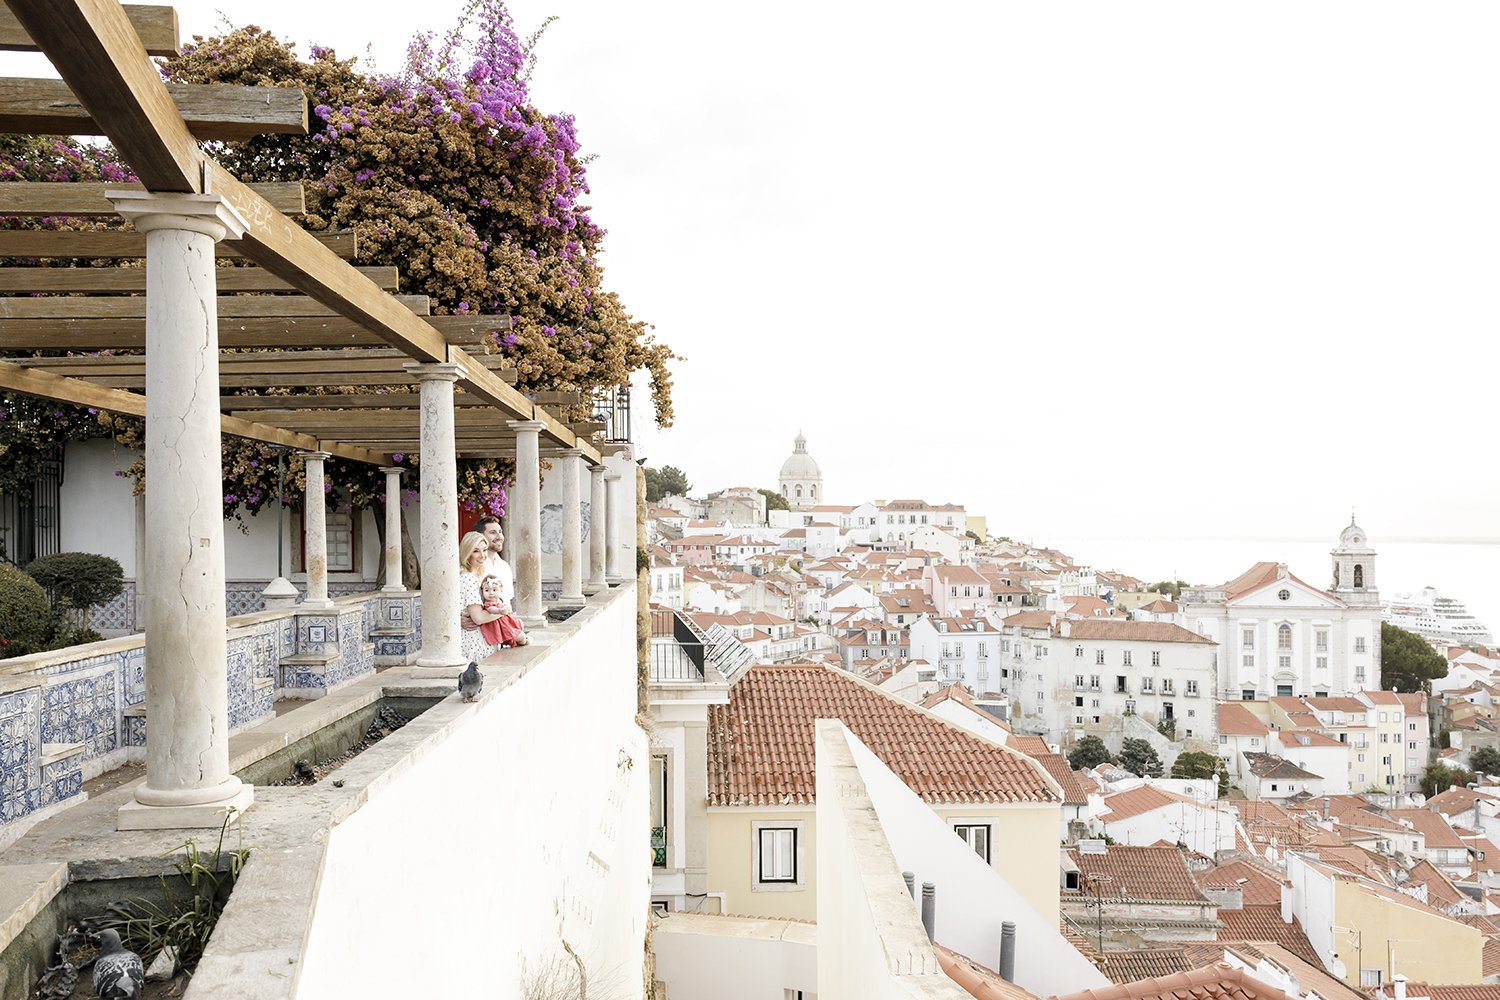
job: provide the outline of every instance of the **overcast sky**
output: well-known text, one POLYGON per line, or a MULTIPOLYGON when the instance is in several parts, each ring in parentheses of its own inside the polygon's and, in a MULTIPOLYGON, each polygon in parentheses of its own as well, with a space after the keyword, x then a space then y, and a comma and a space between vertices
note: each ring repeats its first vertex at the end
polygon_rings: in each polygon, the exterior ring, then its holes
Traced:
MULTIPOLYGON (((651 463, 681 465, 700 490, 742 483, 770 486, 800 426, 836 500, 919 495, 989 514, 991 529, 1030 534, 1330 534, 1354 507, 1373 536, 1500 536, 1494 410, 1500 217, 1499 4, 1484 2, 1053 2, 922 5, 513 0, 521 34, 559 14, 541 44, 533 96, 543 110, 575 113, 588 152, 596 219, 607 228, 607 282, 687 360, 678 366, 675 428, 640 434, 651 463)), ((370 50, 379 67, 395 69, 411 32, 451 25, 460 3, 179 2, 188 32, 248 21, 349 54, 370 50)))

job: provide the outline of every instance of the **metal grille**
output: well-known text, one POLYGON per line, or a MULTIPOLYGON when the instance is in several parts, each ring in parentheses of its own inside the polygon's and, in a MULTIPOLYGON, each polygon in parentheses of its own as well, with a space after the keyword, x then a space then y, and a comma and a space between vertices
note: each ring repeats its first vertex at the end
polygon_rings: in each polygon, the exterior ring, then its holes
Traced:
POLYGON ((593 401, 593 420, 605 424, 605 442, 610 443, 627 443, 631 441, 631 422, 630 385, 622 384, 596 394, 593 401))
POLYGON ((7 562, 23 567, 38 557, 55 554, 61 549, 59 496, 63 473, 62 450, 58 449, 42 461, 40 471, 29 492, 0 495, 0 554, 7 562))

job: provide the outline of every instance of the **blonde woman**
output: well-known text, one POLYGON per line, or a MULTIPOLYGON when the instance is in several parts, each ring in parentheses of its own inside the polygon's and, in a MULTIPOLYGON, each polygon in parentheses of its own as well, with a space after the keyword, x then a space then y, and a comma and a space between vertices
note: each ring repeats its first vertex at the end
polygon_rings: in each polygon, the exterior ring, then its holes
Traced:
MULTIPOLYGON (((487 573, 488 542, 482 533, 470 531, 461 538, 459 550, 460 573, 459 580, 459 614, 461 623, 466 619, 478 626, 494 621, 505 612, 486 610, 481 592, 481 583, 487 573)), ((487 640, 481 628, 461 628, 461 647, 464 658, 480 663, 498 648, 487 640)))

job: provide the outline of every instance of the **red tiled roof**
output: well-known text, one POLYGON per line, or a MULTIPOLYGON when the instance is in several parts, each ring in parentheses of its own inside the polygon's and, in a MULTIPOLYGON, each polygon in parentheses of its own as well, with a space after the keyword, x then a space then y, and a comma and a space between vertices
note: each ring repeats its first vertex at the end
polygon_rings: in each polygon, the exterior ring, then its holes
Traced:
POLYGON ((1223 702, 1218 705, 1218 732, 1227 735, 1247 735, 1264 736, 1269 733, 1269 728, 1252 713, 1242 705, 1235 702, 1223 702))
MULTIPOLYGON (((1433 1000, 1500 1000, 1500 983, 1467 984, 1459 985, 1431 985, 1426 983, 1410 982, 1406 984, 1406 996, 1411 1000, 1423 997, 1429 997, 1433 1000)), ((1380 989, 1380 996, 1387 998, 1395 996, 1392 987, 1387 986, 1380 989)))
POLYGON ((1021 987, 1000 977, 997 973, 970 959, 939 944, 934 943, 934 948, 941 970, 956 984, 976 1000, 1036 1000, 1036 996, 1021 987))
POLYGON ((1193 799, 1149 785, 1143 785, 1133 789, 1105 796, 1102 801, 1108 811, 1099 817, 1105 824, 1121 821, 1162 807, 1185 803, 1197 805, 1193 799))
POLYGON ((708 777, 710 807, 814 803, 815 720, 838 719, 917 794, 930 803, 1058 802, 1060 797, 1044 768, 1023 754, 1001 747, 846 672, 819 663, 751 666, 730 688, 728 704, 709 706, 708 777))
POLYGON ((1282 921, 1279 903, 1275 905, 1247 905, 1238 910, 1219 909, 1218 917, 1222 925, 1217 934, 1219 943, 1268 941, 1280 945, 1298 957, 1318 968, 1322 965, 1295 916, 1290 924, 1282 921))
POLYGON ((1097 884, 1102 898, 1203 903, 1208 902, 1192 879, 1182 851, 1175 847, 1112 845, 1103 854, 1083 853, 1071 848, 1067 853, 1079 869, 1081 890, 1061 890, 1062 897, 1095 897, 1095 884, 1088 881, 1091 874, 1107 875, 1109 880, 1097 884))
POLYGON ((1068 764, 1066 758, 1060 754, 1050 753, 1030 755, 1056 780, 1063 792, 1063 800, 1065 804, 1080 805, 1087 804, 1088 793, 1068 764))
POLYGON ((1041 736, 1026 734, 1013 734, 1007 741, 1007 746, 1034 758, 1051 753, 1051 748, 1041 736))
POLYGON ((1108 952, 1101 956, 1098 962, 1100 969, 1113 984, 1120 985, 1134 983, 1142 980, 1191 971, 1195 966, 1188 959, 1182 947, 1161 949, 1108 952))
POLYGON ((1423 836, 1426 849, 1462 849, 1464 844, 1442 816, 1428 809, 1393 809, 1388 811, 1393 820, 1410 822, 1413 830, 1423 836))
POLYGON ((1056 1000, 1295 1000, 1282 991, 1260 981, 1244 970, 1235 968, 1223 961, 1202 968, 1105 988, 1089 989, 1060 996, 1056 1000))
POLYGON ((1200 888, 1238 888, 1242 890, 1242 905, 1275 905, 1279 907, 1281 895, 1281 883, 1258 866, 1242 860, 1235 860, 1195 874, 1195 878, 1200 888))
POLYGON ((1074 639, 1099 640, 1128 640, 1148 642, 1168 642, 1207 645, 1216 645, 1215 641, 1173 623, 1165 622, 1089 618, 1067 623, 1068 637, 1074 639))

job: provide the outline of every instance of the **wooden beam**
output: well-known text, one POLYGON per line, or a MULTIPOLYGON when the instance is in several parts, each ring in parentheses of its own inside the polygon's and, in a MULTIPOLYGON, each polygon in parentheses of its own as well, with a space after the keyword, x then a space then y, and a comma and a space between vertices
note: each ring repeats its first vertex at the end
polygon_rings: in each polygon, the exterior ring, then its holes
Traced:
MULTIPOLYGON (((0 293, 139 293, 145 291, 146 269, 138 266, 96 267, 68 267, 0 267, 0 293)), ((219 293, 290 291, 290 286, 281 279, 253 266, 219 267, 214 273, 219 293)), ((399 269, 393 266, 370 266, 357 268, 383 288, 394 291, 399 285, 399 269)))
MULTIPOLYGON (((192 135, 199 140, 242 141, 266 134, 306 134, 308 127, 306 100, 301 90, 293 87, 262 87, 221 84, 166 84, 166 90, 192 135)), ((22 78, 0 78, 0 132, 39 135, 102 135, 106 133, 62 80, 22 78)))
MULTIPOLYGON (((415 409, 420 407, 420 394, 415 392, 389 392, 385 393, 305 393, 292 396, 281 395, 267 396, 229 395, 221 397, 221 409, 232 411, 296 409, 300 411, 323 410, 360 410, 382 408, 415 409)), ((457 391, 454 401, 456 407, 472 408, 490 406, 487 402, 457 391)), ((507 370, 501 370, 502 377, 507 370)))
POLYGON ((34 41, 146 187, 152 191, 201 192, 203 154, 175 105, 119 0, 5 0, 20 27, 34 41))
MULTIPOLYGON (((221 373, 291 374, 295 373, 316 374, 333 377, 348 373, 382 371, 402 374, 410 384, 415 382, 403 366, 410 360, 395 349, 371 349, 286 351, 260 351, 241 353, 221 353, 219 363, 221 373)), ((144 372, 146 360, 143 354, 128 355, 18 358, 10 360, 17 365, 79 375, 139 374, 144 372)), ((483 357, 482 363, 493 371, 503 370, 508 361, 499 355, 483 357)))
MULTIPOLYGON (((145 295, 128 296, 62 297, 0 296, 0 320, 125 319, 145 319, 147 299, 145 295)), ((327 307, 303 295, 245 294, 217 296, 217 309, 221 324, 225 320, 317 317, 333 315, 327 307)), ((426 295, 404 295, 394 297, 414 313, 426 315, 431 305, 426 295)))
MULTIPOLYGON (((128 183, 79 182, 0 182, 0 215, 27 216, 101 216, 118 217, 117 208, 104 196, 107 190, 142 189, 140 184, 128 183)), ((252 185, 256 190, 281 212, 291 215, 305 214, 304 188, 297 182, 278 182, 252 185)))
MULTIPOLYGON (((146 254, 145 235, 130 231, 94 231, 90 232, 5 230, 0 232, 0 258, 102 259, 144 258, 146 254)), ((336 257, 353 258, 357 253, 357 239, 353 230, 306 234, 336 257)), ((241 257, 236 244, 221 241, 215 248, 218 257, 241 257)))
MULTIPOLYGON (((339 316, 320 317, 220 318, 218 339, 222 348, 347 348, 385 345, 385 341, 356 322, 339 316)), ((137 350, 145 348, 145 319, 58 318, 54 319, 0 319, 0 350, 64 350, 68 351, 137 350)), ((415 320, 429 322, 434 332, 454 342, 470 344, 481 343, 492 334, 493 325, 462 316, 419 317, 404 309, 415 320)))
MULTIPOLYGON (((149 5, 125 5, 124 10, 130 24, 149 56, 171 56, 178 52, 181 43, 176 10, 172 6, 149 5)), ((0 51, 38 51, 38 46, 9 10, 0 9, 0 51)))
POLYGON ((524 394, 539 406, 568 406, 577 405, 582 399, 582 393, 575 391, 529 391, 524 394))
POLYGON ((601 432, 607 430, 607 423, 600 421, 590 421, 578 421, 572 422, 568 425, 575 433, 585 437, 590 437, 595 433, 601 432))
MULTIPOLYGON (((0 388, 34 396, 82 406, 90 406, 116 414, 145 417, 147 401, 145 395, 107 388, 81 380, 0 362, 0 388)), ((386 464, 388 455, 359 445, 314 437, 247 419, 224 415, 221 419, 221 431, 232 436, 306 450, 326 450, 341 457, 374 464, 386 464)))
MULTIPOLYGON (((296 396, 282 396, 287 405, 283 410, 229 411, 235 415, 263 421, 288 428, 324 431, 342 430, 375 433, 404 428, 415 430, 420 426, 419 411, 410 409, 318 410, 304 411, 296 408, 296 396)), ((483 430, 491 432, 493 436, 513 436, 505 425, 505 418, 488 408, 466 408, 455 413, 455 427, 459 430, 483 430)))
MULTIPOLYGON (((318 390, 334 385, 344 385, 366 387, 410 387, 413 383, 411 374, 403 372, 366 372, 353 376, 338 376, 323 372, 270 374, 248 374, 242 375, 221 373, 220 384, 222 389, 269 389, 284 388, 318 390)), ((125 389, 144 390, 144 374, 87 375, 89 380, 99 385, 125 389)), ((512 383, 518 378, 515 369, 506 369, 492 373, 503 382, 512 383)))

